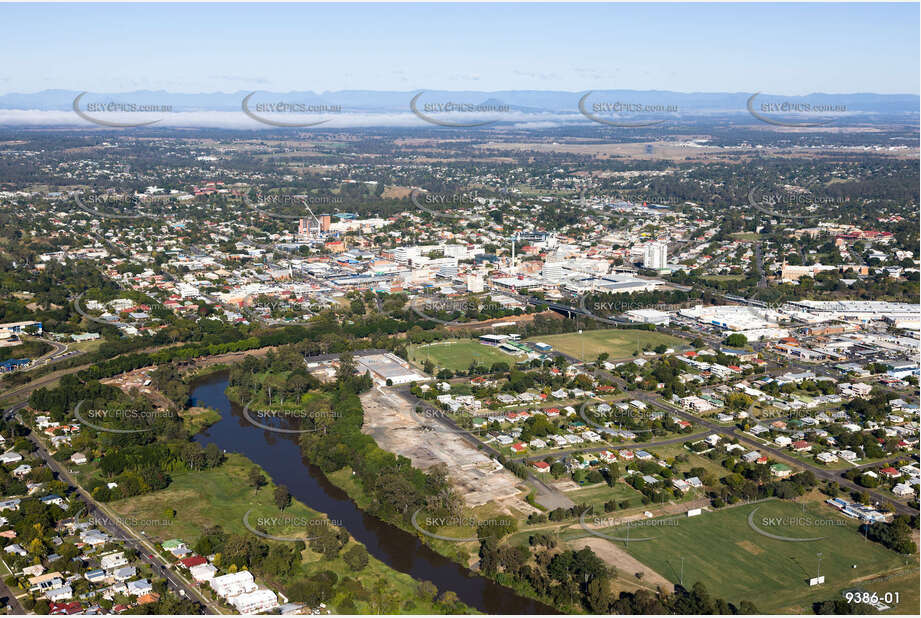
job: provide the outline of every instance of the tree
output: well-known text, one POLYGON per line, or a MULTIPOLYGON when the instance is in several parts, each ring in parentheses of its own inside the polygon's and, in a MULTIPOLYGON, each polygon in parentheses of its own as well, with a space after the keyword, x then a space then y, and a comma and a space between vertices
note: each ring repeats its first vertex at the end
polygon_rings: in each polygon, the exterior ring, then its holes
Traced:
POLYGON ((343 554, 343 558, 347 565, 354 571, 361 571, 369 562, 369 554, 363 545, 355 545, 343 554))
POLYGON ((248 477, 249 484, 258 490, 261 487, 266 484, 266 480, 261 471, 258 467, 254 467, 249 470, 248 477))
POLYGON ((745 346, 748 342, 747 337, 740 333, 735 333, 730 335, 725 339, 724 343, 728 346, 736 348, 740 348, 745 346))
POLYGON ((274 491, 274 501, 277 507, 281 510, 283 510, 291 504, 291 496, 288 488, 284 485, 278 485, 274 491))

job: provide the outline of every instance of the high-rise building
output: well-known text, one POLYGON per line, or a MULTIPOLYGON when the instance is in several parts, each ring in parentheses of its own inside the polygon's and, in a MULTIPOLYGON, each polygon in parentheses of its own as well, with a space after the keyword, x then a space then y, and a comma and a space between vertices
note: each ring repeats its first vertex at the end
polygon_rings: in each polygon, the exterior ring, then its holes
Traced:
POLYGON ((557 281, 561 279, 563 274, 563 264, 559 261, 548 261, 543 264, 541 272, 543 277, 551 281, 557 281))
POLYGON ((483 292, 485 288, 484 283, 484 277, 480 274, 469 274, 466 279, 467 291, 471 293, 479 293, 483 292))
POLYGON ((665 268, 667 264, 667 243, 661 243, 657 242, 646 246, 644 252, 644 257, 643 264, 644 268, 656 270, 665 268))

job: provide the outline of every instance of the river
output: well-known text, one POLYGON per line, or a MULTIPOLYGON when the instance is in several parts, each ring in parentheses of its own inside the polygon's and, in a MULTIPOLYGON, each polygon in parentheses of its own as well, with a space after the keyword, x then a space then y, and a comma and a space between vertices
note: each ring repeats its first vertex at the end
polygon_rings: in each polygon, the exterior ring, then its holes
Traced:
POLYGON ((558 613, 552 608, 518 594, 470 571, 433 551, 415 536, 360 510, 344 491, 330 483, 319 468, 309 463, 300 452, 296 434, 287 435, 258 428, 243 418, 242 408, 229 400, 225 393, 228 382, 228 372, 220 372, 201 379, 195 383, 191 394, 192 404, 210 407, 220 412, 223 419, 195 436, 195 440, 203 444, 214 443, 223 450, 242 454, 263 468, 275 483, 287 486, 292 496, 314 509, 341 523, 355 539, 363 543, 371 554, 394 569, 406 573, 419 580, 430 580, 440 591, 451 590, 467 605, 489 614, 541 614, 558 613))

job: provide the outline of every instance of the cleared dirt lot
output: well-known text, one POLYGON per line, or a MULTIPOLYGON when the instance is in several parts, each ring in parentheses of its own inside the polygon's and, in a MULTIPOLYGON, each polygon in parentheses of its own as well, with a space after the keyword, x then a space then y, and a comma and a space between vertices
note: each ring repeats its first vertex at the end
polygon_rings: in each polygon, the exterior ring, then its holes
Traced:
POLYGON ((633 575, 637 573, 643 573, 641 580, 643 587, 658 587, 671 594, 674 590, 673 584, 656 572, 634 558, 623 549, 614 543, 605 539, 598 538, 577 539, 570 543, 573 549, 589 548, 604 561, 617 569, 619 574, 628 575, 633 575))
MULTIPOLYGON (((438 464, 445 464, 452 482, 469 507, 477 507, 491 502, 505 510, 513 510, 526 514, 539 511, 524 501, 526 489, 518 478, 478 450, 458 434, 427 429, 419 419, 411 414, 412 404, 395 392, 376 388, 361 396, 365 421, 362 431, 374 438, 381 448, 410 459, 413 466, 424 470, 438 464)), ((433 420, 428 425, 438 425, 433 420)))

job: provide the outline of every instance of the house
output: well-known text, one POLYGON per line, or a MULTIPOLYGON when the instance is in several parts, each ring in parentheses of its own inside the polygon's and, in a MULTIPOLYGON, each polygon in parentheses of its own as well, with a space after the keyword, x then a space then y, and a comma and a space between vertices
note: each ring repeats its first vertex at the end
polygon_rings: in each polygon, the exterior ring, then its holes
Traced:
POLYGON ((807 442, 803 440, 794 441, 791 445, 792 449, 797 452, 806 452, 811 451, 812 445, 807 442))
POLYGON ((55 571, 50 573, 33 577, 28 580, 29 588, 30 592, 50 590, 62 586, 64 583, 60 572, 55 571))
POLYGON ((179 550, 186 550, 188 549, 185 543, 179 539, 171 539, 163 542, 161 546, 163 549, 172 553, 173 552, 179 550))
POLYGON ((116 551, 103 555, 100 560, 100 568, 109 571, 128 564, 128 560, 124 556, 124 552, 120 551, 116 551))
POLYGON ((775 444, 781 447, 785 447, 791 445, 792 441, 788 436, 783 435, 777 436, 774 440, 775 444))
POLYGON ((61 497, 56 494, 50 494, 41 498, 40 497, 40 502, 46 505, 54 505, 59 507, 65 509, 67 504, 65 500, 61 497))
POLYGON ((65 584, 65 585, 45 591, 44 595, 47 600, 51 602, 58 602, 67 600, 73 598, 73 590, 69 584, 65 584))
POLYGON ((4 453, 0 456, 0 464, 9 464, 18 462, 23 459, 22 455, 16 452, 11 450, 4 453))
POLYGON ((248 592, 258 589, 250 572, 244 570, 215 577, 211 580, 210 585, 214 592, 223 598, 227 598, 248 592))
POLYGON ((753 463, 762 456, 760 454, 758 451, 751 451, 742 455, 742 460, 748 463, 753 463))
POLYGON ((890 466, 880 469, 879 472, 880 474, 887 477, 891 479, 896 479, 901 476, 901 472, 890 466))
POLYGON ((606 463, 612 463, 617 461, 617 457, 616 453, 611 451, 604 450, 597 453, 600 460, 606 463))
POLYGON ((545 473, 550 471, 550 464, 544 461, 537 461, 531 465, 539 472, 545 473))
POLYGON ((823 452, 816 455, 816 460, 825 463, 833 463, 838 461, 838 457, 834 453, 828 452, 823 452))
POLYGON ((192 556, 179 560, 179 563, 188 569, 207 563, 207 559, 201 556, 192 556))
POLYGON ((510 448, 513 452, 518 454, 522 453, 527 450, 527 445, 521 442, 517 442, 512 444, 510 448))
POLYGON ((113 570, 111 575, 114 580, 120 582, 126 582, 137 575, 137 569, 133 566, 123 566, 113 570))
POLYGON ((156 603, 160 597, 158 593, 152 592, 148 592, 150 593, 143 594, 139 596, 136 602, 138 606, 152 603, 156 603))
POLYGON ((29 464, 22 464, 15 468, 11 473, 15 478, 22 480, 31 472, 32 468, 29 464))
POLYGON ((914 491, 910 484, 906 483, 900 483, 895 485, 892 489, 892 493, 897 496, 901 497, 914 496, 914 491))
POLYGON ((79 465, 86 464, 88 460, 86 456, 83 453, 77 452, 72 455, 70 459, 75 465, 79 465))
POLYGON ((127 594, 131 596, 139 596, 151 593, 153 591, 151 583, 146 579, 138 579, 140 580, 131 581, 126 584, 127 594))
POLYGON ((230 601, 241 615, 249 615, 265 611, 277 607, 278 603, 276 595, 273 591, 266 589, 258 589, 253 591, 240 594, 232 598, 230 601))
POLYGON ((215 577, 217 570, 212 564, 207 563, 199 565, 190 568, 190 573, 193 579, 197 582, 209 582, 215 577))
POLYGON ((19 510, 20 500, 19 498, 12 498, 0 501, 0 512, 8 510, 17 511, 19 510))
POLYGON ((24 557, 28 555, 25 549, 18 544, 14 543, 9 545, 4 548, 4 551, 8 553, 18 555, 24 557))
POLYGON ((793 471, 790 467, 784 464, 779 463, 771 466, 770 468, 770 472, 773 477, 780 478, 786 478, 792 475, 793 471))
POLYGON ((84 573, 84 578, 88 581, 92 583, 100 583, 105 581, 107 576, 104 570, 100 569, 94 569, 96 570, 91 570, 84 573))

